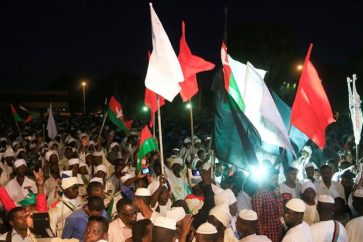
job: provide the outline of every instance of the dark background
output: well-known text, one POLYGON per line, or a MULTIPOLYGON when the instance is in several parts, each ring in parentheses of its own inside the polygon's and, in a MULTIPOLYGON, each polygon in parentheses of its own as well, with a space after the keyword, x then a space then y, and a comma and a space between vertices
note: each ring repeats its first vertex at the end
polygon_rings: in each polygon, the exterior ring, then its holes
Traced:
MULTIPOLYGON (((103 106, 105 98, 117 92, 126 111, 130 113, 138 112, 143 102, 144 90, 144 80, 147 68, 147 51, 152 49, 150 18, 148 1, 139 0, 125 1, 117 0, 98 1, 82 0, 44 1, 0 1, 0 76, 1 88, 5 90, 69 90, 71 107, 75 111, 80 111, 82 106, 81 80, 88 79, 87 94, 87 110, 91 111, 103 106)), ((363 95, 363 85, 360 84, 363 77, 363 29, 362 10, 363 4, 359 1, 259 1, 168 0, 151 1, 177 54, 181 32, 181 21, 185 19, 187 40, 193 53, 217 64, 220 62, 220 48, 224 30, 224 8, 228 4, 228 44, 230 54, 239 60, 252 62, 255 67, 267 70, 266 82, 272 90, 279 92, 283 83, 296 83, 299 78, 299 73, 296 69, 296 65, 303 62, 309 43, 314 43, 311 59, 317 69, 332 105, 335 111, 347 112, 347 98, 346 77, 354 73, 358 75, 358 91, 363 95)), ((200 94, 194 99, 200 109, 212 106, 212 96, 209 90, 213 75, 212 71, 198 75, 200 94)), ((293 92, 282 97, 290 103, 293 99, 293 92)), ((178 96, 174 104, 169 106, 179 105, 181 102, 178 96)))

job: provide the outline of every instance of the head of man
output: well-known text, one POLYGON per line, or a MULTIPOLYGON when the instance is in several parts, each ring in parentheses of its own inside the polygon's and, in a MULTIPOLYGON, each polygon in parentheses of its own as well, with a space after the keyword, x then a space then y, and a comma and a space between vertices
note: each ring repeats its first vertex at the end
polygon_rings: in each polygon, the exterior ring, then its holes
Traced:
POLYGON ((171 168, 175 176, 180 177, 180 173, 182 170, 182 159, 179 157, 175 157, 177 158, 173 158, 171 162, 171 168))
POLYGON ((89 197, 100 197, 102 199, 106 198, 105 197, 103 186, 101 183, 97 182, 90 182, 87 187, 87 193, 89 197))
POLYGON ((138 211, 134 203, 126 198, 123 198, 118 201, 116 206, 118 215, 119 217, 125 225, 131 228, 136 221, 137 217, 137 213, 138 211))
POLYGON ((68 162, 68 170, 72 170, 72 176, 77 176, 77 175, 79 171, 79 159, 77 158, 71 158, 73 159, 69 159, 68 162))
POLYGON ((138 188, 135 193, 135 204, 142 202, 147 205, 150 206, 151 202, 151 194, 149 189, 147 188, 138 188))
POLYGON ((168 188, 166 186, 162 186, 161 189, 161 190, 158 200, 159 205, 164 206, 165 206, 168 201, 170 197, 170 194, 168 188))
POLYGON ((103 211, 105 207, 104 206, 104 202, 102 198, 98 197, 89 197, 88 200, 87 204, 84 207, 84 209, 87 215, 90 216, 101 216, 102 212, 103 211))
POLYGON ((220 234, 224 233, 225 229, 229 226, 232 218, 229 211, 229 207, 227 205, 223 204, 215 207, 211 209, 209 213, 208 222, 214 225, 216 228, 219 234, 220 234))
POLYGON ((197 155, 199 159, 204 160, 206 158, 205 151, 204 149, 201 149, 197 151, 197 155))
POLYGON ((358 190, 356 190, 353 195, 353 206, 356 211, 357 210, 361 217, 363 214, 363 190, 361 189, 358 190))
POLYGON ((343 173, 341 177, 341 181, 340 182, 342 186, 343 186, 346 191, 352 189, 354 184, 353 177, 354 179, 354 175, 351 171, 347 171, 343 173))
POLYGON ((210 223, 206 222, 206 223, 201 224, 198 228, 196 232, 195 237, 196 242, 217 242, 218 238, 217 233, 218 235, 218 232, 215 226, 210 223))
POLYGON ((331 167, 333 173, 337 172, 338 170, 338 165, 336 161, 334 160, 329 160, 326 162, 326 166, 327 165, 331 167))
POLYGON ((257 213, 252 210, 244 209, 240 211, 240 212, 236 222, 236 228, 239 233, 244 237, 245 237, 249 235, 254 234, 256 233, 257 221, 257 213))
POLYGON ((93 216, 89 217, 84 237, 84 241, 87 242, 96 242, 100 240, 106 240, 106 242, 108 238, 108 234, 107 234, 109 226, 109 223, 107 219, 101 216, 93 216))
POLYGON ((158 216, 155 220, 152 230, 152 241, 155 242, 174 242, 176 238, 176 222, 174 219, 160 216, 158 216))
POLYGON ((107 174, 107 167, 104 165, 98 165, 95 169, 95 176, 100 178, 105 179, 107 174))
POLYGON ((332 220, 334 216, 334 211, 335 203, 334 198, 328 195, 319 195, 318 198, 317 210, 319 214, 320 221, 325 221, 332 220))
POLYGON ((68 146, 66 146, 64 152, 64 154, 67 159, 71 159, 72 155, 73 152, 72 147, 68 146))
POLYGON ((78 187, 78 181, 76 177, 70 177, 66 178, 63 178, 62 181, 61 188, 63 189, 64 193, 65 196, 69 199, 73 199, 77 198, 79 194, 78 187))
POLYGON ((307 177, 309 179, 314 179, 315 169, 313 166, 309 166, 305 167, 306 178, 307 177))
POLYGON ((53 163, 49 165, 50 169, 50 174, 51 174, 56 177, 59 177, 60 172, 59 165, 57 164, 53 164, 53 163))
POLYGON ((316 190, 315 185, 310 181, 308 181, 302 184, 301 192, 302 196, 301 197, 303 201, 309 205, 313 205, 315 204, 316 190))
POLYGON ((8 216, 9 223, 17 232, 22 231, 26 231, 28 228, 27 217, 28 219, 28 213, 27 213, 25 208, 21 207, 16 207, 9 211, 8 216))
POLYGON ((285 208, 284 218, 286 225, 290 228, 294 227, 302 223, 305 210, 305 203, 300 199, 295 198, 293 199, 292 199, 286 203, 285 208))
POLYGON ((152 231, 153 225, 150 220, 146 219, 144 219, 135 222, 132 229, 132 238, 133 242, 152 242, 152 231))
POLYGON ((322 167, 321 165, 320 171, 321 177, 324 183, 326 184, 330 184, 332 179, 333 173, 333 172, 332 168, 328 165, 323 165, 322 167))
POLYGON ((24 177, 26 173, 26 169, 27 167, 26 163, 24 159, 19 159, 20 160, 16 160, 14 163, 15 172, 18 177, 24 177))
POLYGON ((176 220, 176 230, 177 238, 181 238, 180 237, 182 230, 183 220, 185 219, 186 215, 184 208, 180 207, 172 207, 168 212, 167 210, 166 217, 176 220))
POLYGON ((295 184, 297 179, 298 169, 294 167, 290 167, 292 166, 288 167, 286 171, 284 173, 285 177, 287 182, 292 183, 294 183, 295 184))

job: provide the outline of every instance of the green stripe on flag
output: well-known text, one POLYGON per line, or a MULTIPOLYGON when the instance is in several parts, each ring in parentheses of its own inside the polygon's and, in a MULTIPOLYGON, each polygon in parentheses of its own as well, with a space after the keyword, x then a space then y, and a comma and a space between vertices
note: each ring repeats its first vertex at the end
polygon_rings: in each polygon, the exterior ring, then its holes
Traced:
POLYGON ((245 105, 238 87, 233 74, 232 72, 230 77, 229 84, 229 91, 228 89, 229 94, 234 100, 235 102, 242 112, 246 111, 245 110, 245 105))
POLYGON ((127 134, 129 134, 129 131, 122 120, 120 120, 109 108, 108 110, 108 114, 109 118, 114 125, 122 130, 127 134))
POLYGON ((141 168, 141 162, 144 156, 149 153, 153 151, 154 151, 158 150, 158 146, 156 141, 154 137, 153 137, 145 140, 141 146, 138 153, 138 158, 139 160, 137 164, 137 170, 139 171, 141 168))

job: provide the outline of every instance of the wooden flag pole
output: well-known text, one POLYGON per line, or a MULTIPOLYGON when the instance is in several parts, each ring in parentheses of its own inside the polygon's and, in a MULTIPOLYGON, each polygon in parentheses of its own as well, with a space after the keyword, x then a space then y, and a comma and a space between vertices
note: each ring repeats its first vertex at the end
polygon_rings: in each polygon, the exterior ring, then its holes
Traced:
MULTIPOLYGON (((162 134, 161 119, 160 108, 160 104, 159 95, 157 95, 157 99, 158 115, 158 121, 159 139, 160 153, 161 171, 163 175, 164 173, 164 162, 163 147, 162 134)), ((155 127, 155 124, 154 125, 155 127)))
POLYGON ((356 144, 356 164, 358 170, 360 166, 359 161, 359 144, 356 144))
MULTIPOLYGON (((156 130, 155 125, 156 127, 155 120, 155 112, 154 115, 152 115, 153 122, 152 120, 153 124, 153 136, 156 137, 156 130)), ((150 111, 152 112, 151 109, 150 111)))
MULTIPOLYGON (((191 99, 189 101, 190 109, 189 107, 190 113, 190 121, 191 133, 192 149, 192 155, 195 155, 194 140, 194 132, 193 117, 193 111, 191 99)), ((194 158, 195 157, 191 157, 192 161, 194 158)))
POLYGON ((98 139, 96 140, 99 140, 101 136, 102 132, 104 128, 105 122, 107 118, 108 114, 108 113, 106 110, 104 117, 100 130, 98 135, 98 139))

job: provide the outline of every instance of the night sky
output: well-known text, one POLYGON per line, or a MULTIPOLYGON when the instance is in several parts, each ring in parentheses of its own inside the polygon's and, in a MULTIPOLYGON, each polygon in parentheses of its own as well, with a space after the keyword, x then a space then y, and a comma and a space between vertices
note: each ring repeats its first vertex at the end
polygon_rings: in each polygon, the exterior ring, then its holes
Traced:
MULTIPOLYGON (((146 76, 147 60, 147 50, 151 49, 150 15, 148 1, 136 0, 101 1, 79 0, 47 1, 29 1, 2 0, 0 4, 1 47, 0 54, 0 77, 2 88, 15 89, 21 87, 25 89, 47 89, 50 82, 64 75, 86 76, 91 80, 99 77, 113 69, 135 73, 141 76, 146 76)), ((224 6, 229 2, 228 26, 232 27, 244 23, 266 22, 284 26, 291 30, 298 43, 297 57, 303 57, 310 42, 314 42, 312 61, 319 64, 343 64, 351 59, 357 51, 363 51, 363 33, 362 4, 357 1, 321 1, 317 3, 310 1, 261 1, 184 0, 160 0, 153 1, 154 7, 176 51, 179 44, 181 20, 186 20, 187 40, 193 53, 215 63, 218 61, 224 25, 224 6)))

